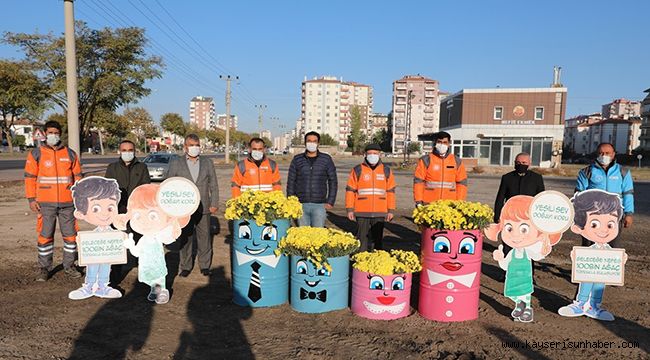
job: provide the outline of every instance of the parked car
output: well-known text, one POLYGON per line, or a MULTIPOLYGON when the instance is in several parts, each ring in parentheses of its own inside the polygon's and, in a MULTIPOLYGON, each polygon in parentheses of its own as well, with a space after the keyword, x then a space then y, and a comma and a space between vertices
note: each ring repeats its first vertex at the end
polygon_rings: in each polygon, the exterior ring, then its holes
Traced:
POLYGON ((148 169, 151 180, 157 181, 161 181, 166 180, 169 168, 169 163, 172 157, 177 156, 173 153, 153 153, 148 155, 147 155, 143 161, 146 165, 148 169))

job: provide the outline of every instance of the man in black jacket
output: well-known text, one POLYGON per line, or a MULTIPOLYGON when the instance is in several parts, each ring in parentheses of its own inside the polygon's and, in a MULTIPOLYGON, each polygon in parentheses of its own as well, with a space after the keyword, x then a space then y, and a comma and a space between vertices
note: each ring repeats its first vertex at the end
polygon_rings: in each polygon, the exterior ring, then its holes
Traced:
MULTIPOLYGON (((545 190, 542 176, 535 172, 528 170, 530 163, 530 155, 527 153, 519 153, 515 159, 515 170, 502 176, 494 207, 494 222, 498 224, 502 208, 509 198, 518 195, 525 195, 534 196, 545 190)), ((505 255, 512 248, 505 244, 503 250, 505 255)))
POLYGON ((304 153, 294 156, 289 168, 286 192, 288 196, 297 196, 302 204, 303 210, 303 215, 298 221, 299 226, 325 227, 326 211, 332 208, 335 202, 338 183, 337 179, 336 168, 330 155, 317 151, 321 136, 316 132, 311 131, 304 136, 306 149, 304 153))
POLYGON ((128 198, 135 188, 143 184, 150 184, 150 179, 148 169, 146 165, 138 160, 135 156, 135 144, 129 140, 123 140, 119 145, 120 160, 109 164, 104 177, 117 180, 121 192, 121 196, 118 208, 118 213, 127 213, 127 208, 128 198))

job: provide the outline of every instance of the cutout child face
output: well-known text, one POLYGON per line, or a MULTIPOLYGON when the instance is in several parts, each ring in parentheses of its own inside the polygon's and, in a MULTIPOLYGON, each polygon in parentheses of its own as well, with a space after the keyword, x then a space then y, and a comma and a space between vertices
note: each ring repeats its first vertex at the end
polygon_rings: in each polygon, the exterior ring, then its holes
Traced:
POLYGON ((513 248, 525 248, 541 240, 540 237, 540 233, 535 226, 526 220, 519 221, 513 220, 507 220, 504 224, 501 233, 501 237, 504 243, 505 243, 513 248))
POLYGON ((253 256, 262 256, 273 255, 274 251, 277 247, 279 239, 277 226, 273 224, 266 224, 261 227, 247 221, 242 221, 235 226, 234 235, 239 241, 234 242, 235 249, 243 253, 253 256))
POLYGON ((172 220, 166 213, 159 208, 137 208, 131 210, 132 214, 130 221, 131 228, 137 232, 144 235, 151 234, 155 234, 166 228, 172 220))
POLYGON ((592 213, 587 214, 586 222, 583 230, 576 225, 572 225, 572 231, 577 234, 582 236, 591 241, 596 243, 603 244, 608 243, 617 237, 619 230, 619 219, 616 213, 610 214, 597 214, 593 211, 592 213))
POLYGON ((82 211, 75 211, 75 217, 80 220, 83 220, 92 225, 104 227, 110 226, 115 220, 118 214, 117 205, 117 200, 114 198, 110 198, 100 199, 92 198, 88 200, 88 207, 85 215, 80 212, 82 211))

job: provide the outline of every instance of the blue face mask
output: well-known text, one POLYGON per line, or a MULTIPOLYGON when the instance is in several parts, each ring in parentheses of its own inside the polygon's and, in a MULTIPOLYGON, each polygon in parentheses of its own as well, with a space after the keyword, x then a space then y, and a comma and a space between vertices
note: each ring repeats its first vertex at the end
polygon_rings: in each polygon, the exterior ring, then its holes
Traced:
POLYGON ((376 165, 379 161, 379 155, 377 154, 370 154, 366 155, 366 161, 371 165, 376 165))

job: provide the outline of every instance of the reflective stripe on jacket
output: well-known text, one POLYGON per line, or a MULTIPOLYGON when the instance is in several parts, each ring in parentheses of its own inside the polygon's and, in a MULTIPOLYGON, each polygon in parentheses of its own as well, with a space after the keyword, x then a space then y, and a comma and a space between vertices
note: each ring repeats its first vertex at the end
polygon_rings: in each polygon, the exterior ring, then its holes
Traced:
POLYGON ((392 213, 395 209, 395 180, 391 169, 386 165, 380 162, 373 170, 366 162, 354 167, 351 171, 347 182, 345 203, 347 211, 354 211, 356 217, 385 217, 389 211, 392 213))
POLYGON ((276 162, 266 157, 264 157, 259 166, 250 158, 239 161, 234 170, 231 182, 231 192, 233 198, 238 197, 242 191, 251 190, 269 192, 275 190, 281 190, 281 184, 279 170, 276 162))
POLYGON ((448 154, 443 157, 433 153, 420 157, 414 175, 414 182, 413 186, 414 200, 417 202, 429 203, 433 201, 445 199, 454 200, 465 200, 467 193, 467 177, 465 168, 460 158, 456 155, 448 154))
POLYGON ((70 189, 74 182, 82 178, 80 162, 76 153, 71 149, 66 146, 62 146, 55 148, 47 146, 42 146, 34 149, 28 154, 24 170, 26 198, 30 201, 36 201, 42 205, 54 205, 56 206, 72 204, 72 194, 70 189))

